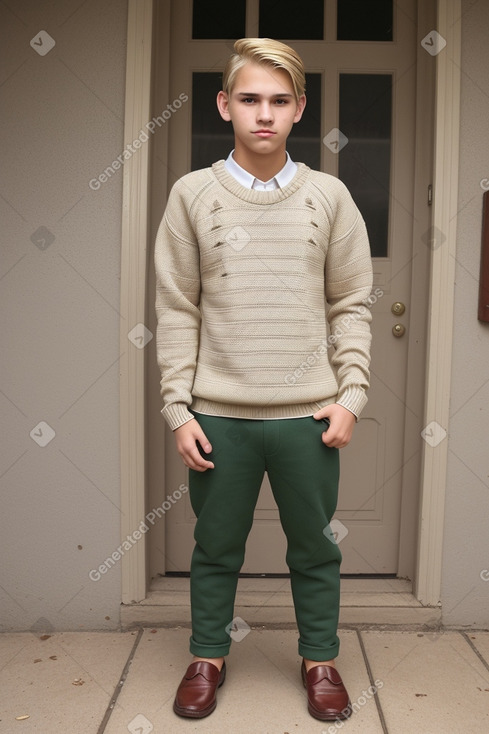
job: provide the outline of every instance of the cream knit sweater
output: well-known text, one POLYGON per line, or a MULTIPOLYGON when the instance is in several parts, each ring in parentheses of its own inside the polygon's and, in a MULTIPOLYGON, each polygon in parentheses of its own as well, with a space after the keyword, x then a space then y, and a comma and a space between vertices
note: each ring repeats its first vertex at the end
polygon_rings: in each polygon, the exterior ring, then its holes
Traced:
POLYGON ((157 337, 156 346, 161 378, 162 412, 172 431, 193 417, 189 409, 208 414, 251 419, 302 418, 335 401, 359 416, 368 398, 370 350, 370 311, 364 304, 372 289, 372 267, 365 224, 346 187, 335 177, 312 170, 300 162, 294 179, 284 188, 265 192, 244 188, 227 171, 222 160, 210 167, 187 174, 173 186, 155 245, 157 337))

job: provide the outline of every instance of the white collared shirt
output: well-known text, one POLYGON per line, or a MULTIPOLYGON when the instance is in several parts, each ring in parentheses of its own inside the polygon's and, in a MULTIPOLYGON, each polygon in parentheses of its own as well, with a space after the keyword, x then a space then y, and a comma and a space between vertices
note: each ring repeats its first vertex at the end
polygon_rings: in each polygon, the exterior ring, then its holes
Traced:
POLYGON ((261 181, 237 164, 233 157, 234 148, 225 161, 226 170, 243 186, 249 189, 268 191, 283 188, 293 179, 297 170, 297 164, 293 162, 288 153, 286 152, 287 159, 283 168, 272 178, 266 182, 261 181))

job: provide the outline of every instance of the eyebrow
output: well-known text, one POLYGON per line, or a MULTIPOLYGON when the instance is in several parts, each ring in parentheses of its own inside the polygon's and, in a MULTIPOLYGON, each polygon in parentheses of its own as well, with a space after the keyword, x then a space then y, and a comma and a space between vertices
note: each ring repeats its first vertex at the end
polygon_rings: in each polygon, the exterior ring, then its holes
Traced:
MULTIPOLYGON (((236 92, 234 93, 238 96, 249 97, 260 97, 261 95, 257 93, 252 92, 248 93, 249 92, 236 92)), ((282 97, 287 98, 291 98, 295 95, 288 93, 276 93, 269 96, 277 98, 279 97, 282 98, 282 97)))

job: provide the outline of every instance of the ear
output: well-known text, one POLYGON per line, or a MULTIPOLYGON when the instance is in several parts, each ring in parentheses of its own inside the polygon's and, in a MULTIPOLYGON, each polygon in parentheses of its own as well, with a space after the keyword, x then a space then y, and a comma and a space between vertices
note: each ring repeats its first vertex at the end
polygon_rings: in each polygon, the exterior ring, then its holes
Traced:
POLYGON ((303 95, 299 98, 297 105, 297 109, 296 113, 294 117, 294 123, 298 122, 301 118, 306 105, 306 97, 307 96, 303 95))
POLYGON ((224 91, 220 91, 217 96, 217 106, 220 114, 222 118, 226 121, 231 121, 231 116, 229 110, 229 101, 228 96, 224 91))

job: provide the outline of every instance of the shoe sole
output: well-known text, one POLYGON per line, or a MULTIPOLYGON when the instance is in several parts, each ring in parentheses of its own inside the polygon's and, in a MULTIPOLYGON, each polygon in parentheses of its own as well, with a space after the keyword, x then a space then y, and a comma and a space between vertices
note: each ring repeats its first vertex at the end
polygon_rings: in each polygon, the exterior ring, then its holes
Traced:
POLYGON ((351 715, 351 711, 346 714, 342 712, 338 713, 333 713, 329 714, 317 711, 308 703, 308 711, 311 716, 318 720, 323 721, 331 721, 344 720, 348 719, 351 715))

